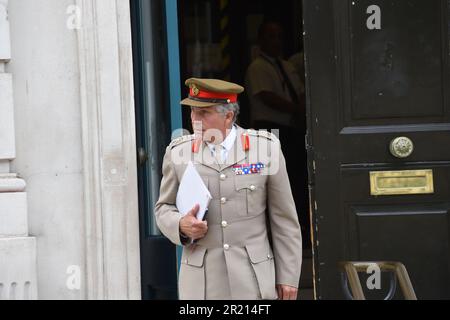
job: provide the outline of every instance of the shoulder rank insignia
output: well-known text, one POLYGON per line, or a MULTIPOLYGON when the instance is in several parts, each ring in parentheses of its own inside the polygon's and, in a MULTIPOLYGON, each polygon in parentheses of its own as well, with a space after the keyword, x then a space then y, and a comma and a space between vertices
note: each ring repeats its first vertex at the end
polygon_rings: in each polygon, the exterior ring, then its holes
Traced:
POLYGON ((258 136, 266 138, 270 140, 278 140, 278 139, 273 133, 266 131, 262 130, 258 132, 258 136))
POLYGON ((249 129, 251 130, 247 130, 247 134, 251 136, 259 137, 263 137, 270 140, 278 140, 278 138, 272 133, 265 130, 258 130, 249 129))
POLYGON ((186 142, 191 141, 194 139, 194 135, 187 135, 175 139, 171 142, 169 146, 171 149, 181 144, 186 142))
POLYGON ((236 165, 232 167, 232 169, 235 173, 237 175, 245 175, 256 174, 260 174, 263 168, 264 169, 265 168, 265 164, 261 163, 257 163, 255 164, 250 164, 236 165))

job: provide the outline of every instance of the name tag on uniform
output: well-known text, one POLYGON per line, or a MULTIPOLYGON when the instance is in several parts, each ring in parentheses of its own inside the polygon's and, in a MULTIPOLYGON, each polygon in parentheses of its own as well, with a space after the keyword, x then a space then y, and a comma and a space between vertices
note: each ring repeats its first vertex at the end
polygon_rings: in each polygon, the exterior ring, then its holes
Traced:
POLYGON ((264 169, 265 168, 265 164, 261 163, 257 163, 255 164, 249 164, 237 165, 233 166, 233 171, 234 171, 236 175, 245 175, 256 174, 260 174, 263 168, 264 169))

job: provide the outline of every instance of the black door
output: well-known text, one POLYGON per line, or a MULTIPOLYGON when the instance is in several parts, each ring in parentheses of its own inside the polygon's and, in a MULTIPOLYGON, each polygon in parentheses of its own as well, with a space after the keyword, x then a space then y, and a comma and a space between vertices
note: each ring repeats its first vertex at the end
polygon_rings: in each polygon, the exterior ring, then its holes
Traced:
POLYGON ((309 107, 308 116, 308 145, 314 245, 315 279, 317 297, 323 299, 343 298, 338 268, 338 261, 400 261, 406 266, 418 299, 450 298, 449 239, 450 182, 449 17, 449 2, 439 0, 369 0, 304 0, 305 42, 309 107))

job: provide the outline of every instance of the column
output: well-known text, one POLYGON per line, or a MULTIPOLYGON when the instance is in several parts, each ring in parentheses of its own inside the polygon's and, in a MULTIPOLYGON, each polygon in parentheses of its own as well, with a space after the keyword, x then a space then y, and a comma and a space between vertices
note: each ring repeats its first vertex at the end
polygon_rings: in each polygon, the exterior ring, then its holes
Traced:
POLYGON ((6 66, 11 59, 10 38, 8 15, 8 0, 0 0, 0 300, 24 300, 37 299, 36 239, 28 235, 27 196, 25 190, 26 182, 15 174, 10 172, 10 162, 16 157, 15 144, 13 87, 13 75, 6 73, 6 66))

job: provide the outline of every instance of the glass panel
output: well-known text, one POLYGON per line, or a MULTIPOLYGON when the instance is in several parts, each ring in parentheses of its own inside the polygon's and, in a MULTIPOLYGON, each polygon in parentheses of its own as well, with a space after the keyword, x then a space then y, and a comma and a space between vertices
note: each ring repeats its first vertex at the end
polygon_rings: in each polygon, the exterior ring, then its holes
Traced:
POLYGON ((141 79, 136 85, 140 87, 142 93, 140 110, 137 114, 143 135, 142 139, 142 147, 148 155, 148 159, 143 168, 145 181, 144 186, 144 207, 146 211, 146 228, 147 236, 157 236, 162 235, 157 227, 154 214, 154 206, 158 198, 161 178, 162 161, 166 146, 170 141, 170 122, 169 91, 165 84, 167 75, 166 47, 161 45, 165 40, 161 31, 164 26, 164 1, 150 1, 139 1, 140 27, 140 37, 141 79))

